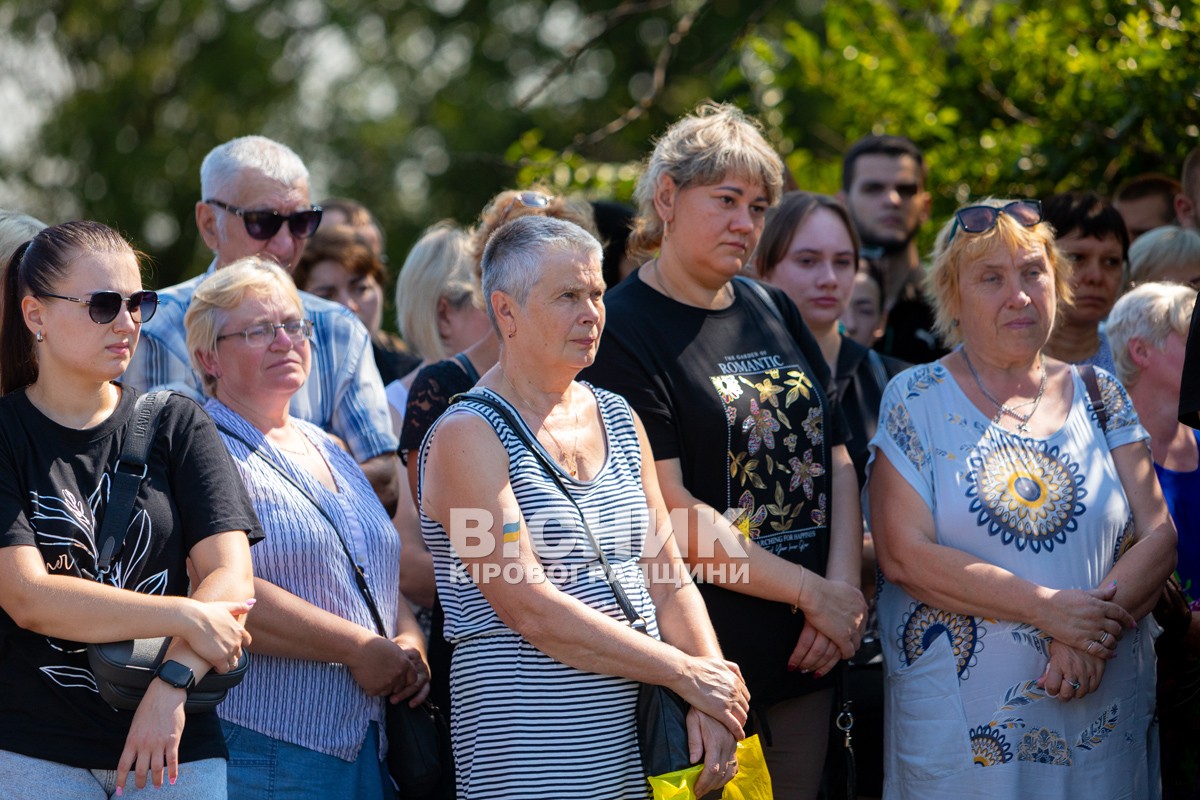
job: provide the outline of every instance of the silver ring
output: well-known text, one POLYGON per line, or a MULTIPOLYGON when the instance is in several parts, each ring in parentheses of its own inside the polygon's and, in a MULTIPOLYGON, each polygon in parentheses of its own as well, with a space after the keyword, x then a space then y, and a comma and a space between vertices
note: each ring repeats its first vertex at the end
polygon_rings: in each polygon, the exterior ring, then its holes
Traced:
POLYGON ((1100 644, 1094 640, 1090 640, 1085 652, 1090 654, 1094 645, 1100 644))
POLYGON ((1109 633, 1105 630, 1098 641, 1099 644, 1103 645, 1107 641, 1109 637, 1109 633))
POLYGON ((1068 681, 1068 684, 1076 691, 1081 690, 1081 684, 1076 681, 1068 681))

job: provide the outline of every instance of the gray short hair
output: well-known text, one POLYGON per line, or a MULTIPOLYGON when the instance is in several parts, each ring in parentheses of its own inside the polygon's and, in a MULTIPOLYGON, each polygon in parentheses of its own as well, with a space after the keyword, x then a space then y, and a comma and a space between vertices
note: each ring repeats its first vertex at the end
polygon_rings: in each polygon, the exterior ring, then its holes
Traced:
POLYGON ((1163 276, 1179 269, 1194 269, 1200 266, 1200 232, 1171 225, 1153 229, 1140 236, 1129 248, 1130 281, 1137 283, 1161 280, 1163 276))
POLYGON ((487 312, 494 328, 499 329, 490 298, 495 291, 504 292, 522 306, 527 302, 531 290, 540 276, 542 263, 550 255, 562 253, 581 254, 602 261, 603 249, 595 237, 574 223, 550 217, 524 216, 507 223, 495 231, 489 239, 483 253, 482 262, 482 288, 487 312))
POLYGON ((218 333, 234 309, 240 306, 248 293, 272 294, 276 292, 294 305, 302 316, 304 312, 300 296, 290 275, 274 262, 259 256, 248 256, 210 274, 198 285, 185 315, 186 343, 192 367, 201 378, 205 394, 215 396, 217 378, 205 371, 198 355, 199 351, 209 353, 216 350, 218 333))
POLYGON ((202 199, 216 197, 236 181, 238 174, 245 170, 254 170, 286 186, 308 181, 309 173, 301 158, 286 145, 265 137, 253 135, 232 139, 212 149, 203 160, 200 171, 202 199))
POLYGON ((1163 282, 1151 282, 1140 285, 1123 295, 1116 303, 1107 319, 1106 330, 1119 380, 1128 388, 1135 386, 1140 375, 1140 370, 1130 357, 1128 345, 1133 339, 1138 339, 1155 348, 1161 348, 1172 332, 1187 336, 1197 296, 1196 290, 1182 284, 1163 282))

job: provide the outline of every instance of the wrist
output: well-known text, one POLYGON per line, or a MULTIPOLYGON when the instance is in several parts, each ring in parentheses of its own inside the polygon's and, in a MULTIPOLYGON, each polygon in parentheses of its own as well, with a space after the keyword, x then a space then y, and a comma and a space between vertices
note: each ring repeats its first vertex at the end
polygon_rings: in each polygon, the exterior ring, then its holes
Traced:
POLYGON ((803 567, 799 567, 799 580, 797 585, 794 599, 791 604, 791 609, 793 614, 803 611, 811 606, 811 600, 812 582, 810 579, 810 571, 803 567))

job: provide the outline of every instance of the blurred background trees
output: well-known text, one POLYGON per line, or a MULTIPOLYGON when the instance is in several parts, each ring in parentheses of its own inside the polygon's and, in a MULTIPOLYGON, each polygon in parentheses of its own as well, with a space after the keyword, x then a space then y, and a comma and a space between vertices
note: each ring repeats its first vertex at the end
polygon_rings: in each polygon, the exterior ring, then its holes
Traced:
POLYGON ((705 98, 734 102, 761 119, 801 188, 835 193, 840 187, 840 153, 859 136, 873 131, 907 134, 926 149, 937 220, 966 198, 989 194, 1035 196, 1077 187, 1109 192, 1124 178, 1148 170, 1177 175, 1184 154, 1200 141, 1200 9, 1190 0, 1169 5, 1157 0, 926 0, 608 0, 89 0, 0 0, 0 207, 20 208, 51 222, 84 215, 116 225, 154 258, 152 285, 165 286, 198 272, 208 263, 193 223, 200 160, 213 145, 238 135, 261 132, 292 145, 313 170, 313 199, 340 194, 362 200, 381 218, 394 266, 423 227, 447 216, 470 224, 490 195, 507 186, 541 181, 554 191, 626 200, 653 135, 705 98))

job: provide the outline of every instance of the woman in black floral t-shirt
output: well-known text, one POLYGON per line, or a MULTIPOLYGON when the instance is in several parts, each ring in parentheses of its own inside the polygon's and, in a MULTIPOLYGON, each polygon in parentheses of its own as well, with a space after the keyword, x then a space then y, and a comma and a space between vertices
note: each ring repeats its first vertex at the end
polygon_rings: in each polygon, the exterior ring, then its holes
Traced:
POLYGON ((824 391, 829 378, 820 350, 792 303, 780 291, 740 278, 762 231, 766 209, 780 194, 782 164, 753 124, 731 106, 707 106, 677 122, 660 139, 636 190, 641 212, 630 245, 655 258, 606 296, 609 323, 595 363, 582 377, 625 396, 646 424, 666 502, 673 512, 686 511, 689 525, 673 520, 685 558, 695 571, 726 657, 741 665, 762 730, 771 731, 765 750, 777 795, 791 798, 815 797, 821 774, 833 692, 827 675, 839 660, 852 656, 859 643, 867 607, 858 588, 862 538, 854 469, 844 445, 845 421, 824 391))

